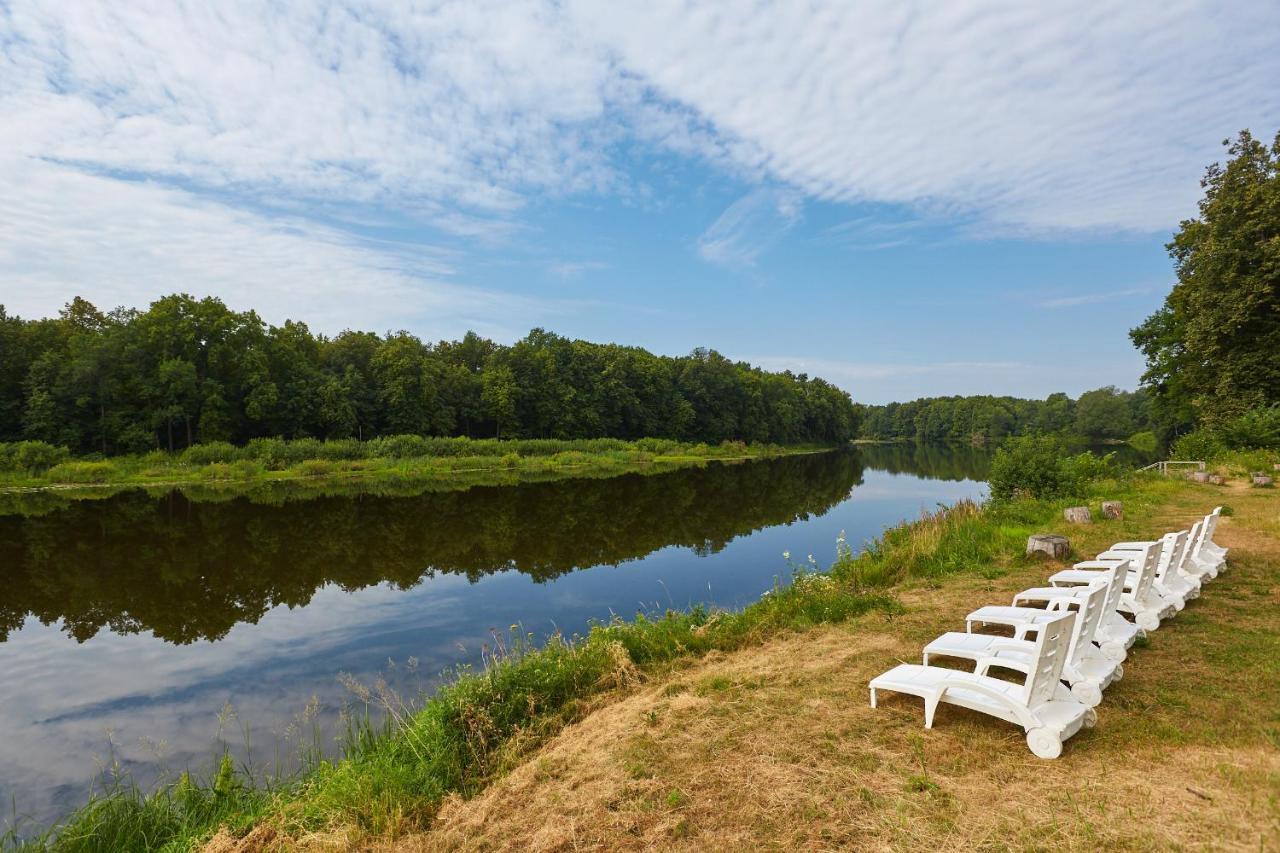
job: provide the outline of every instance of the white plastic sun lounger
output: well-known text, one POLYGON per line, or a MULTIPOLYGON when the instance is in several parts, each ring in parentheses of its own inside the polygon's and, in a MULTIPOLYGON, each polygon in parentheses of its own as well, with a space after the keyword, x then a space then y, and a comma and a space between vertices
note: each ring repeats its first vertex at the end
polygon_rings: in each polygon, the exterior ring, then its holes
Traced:
POLYGON ((1191 560, 1195 569, 1201 572, 1201 580, 1213 579, 1225 567, 1227 550, 1213 542, 1212 538, 1222 507, 1216 507, 1214 511, 1205 517, 1198 540, 1192 544, 1191 560))
POLYGON ((937 706, 941 701, 967 708, 1023 726, 1030 750, 1040 758, 1051 759, 1060 756, 1063 742, 1084 727, 1092 727, 1098 718, 1094 709, 1073 699, 1056 698, 1059 685, 1077 615, 1067 612, 1042 625, 1027 662, 991 657, 980 660, 972 673, 925 665, 902 664, 872 680, 869 685, 871 707, 877 707, 877 691, 890 690, 924 698, 925 727, 931 728, 937 706), (987 676, 988 669, 994 665, 1025 673, 1022 685, 987 676))
MULTIPOLYGON (((1159 540, 1148 544, 1140 551, 1105 551, 1094 560, 1077 563, 1073 568, 1055 573, 1048 579, 1052 586, 1065 587, 1087 585, 1103 579, 1114 570, 1116 561, 1130 562, 1136 567, 1127 571, 1117 608, 1118 612, 1132 615, 1138 628, 1144 631, 1157 630, 1162 619, 1176 613, 1176 606, 1165 598, 1154 587, 1155 571, 1164 543, 1159 540)), ((1119 633, 1124 631, 1113 618, 1107 624, 1119 633)))
MULTIPOLYGON (((1178 611, 1184 609, 1186 602, 1199 596, 1200 586, 1199 580, 1183 571, 1182 566, 1188 554, 1188 545, 1193 537, 1199 536, 1199 521, 1191 531, 1181 531, 1161 537, 1163 544, 1153 583, 1154 587, 1162 597, 1172 603, 1178 611)), ((1151 546, 1152 542, 1121 542, 1112 546, 1109 552, 1140 552, 1151 546)))
MULTIPOLYGON (((1037 602, 1046 603, 1046 609, 1038 612, 1059 615, 1064 612, 1075 612, 1077 616, 1071 635, 1066 661, 1061 676, 1071 690, 1059 687, 1059 698, 1072 698, 1093 708, 1101 702, 1103 689, 1122 676, 1123 670, 1118 662, 1106 659, 1094 643, 1094 636, 1104 611, 1109 587, 1105 582, 1091 586, 1072 589, 1040 588, 1027 590, 1015 597, 1013 609, 1023 610, 1019 605, 1037 602)), ((923 649, 923 663, 928 665, 930 656, 951 656, 977 661, 991 657, 1003 660, 1013 659, 1029 663, 1036 644, 1032 641, 970 632, 948 632, 930 643, 923 649)), ((984 608, 970 614, 967 620, 970 629, 975 621, 984 621, 984 608)))
POLYGON ((1081 571, 1089 571, 1088 575, 1081 575, 1075 584, 1026 590, 1014 598, 1014 606, 986 606, 969 614, 965 630, 972 631, 974 623, 999 624, 1014 628, 1014 638, 1025 638, 1026 632, 1034 630, 1036 624, 1050 619, 1053 612, 1018 605, 1022 602, 1046 602, 1054 596, 1074 596, 1081 583, 1086 586, 1103 585, 1107 586, 1107 596, 1102 616, 1093 638, 1105 658, 1119 663, 1126 659, 1128 650, 1142 633, 1141 629, 1118 613, 1120 598, 1124 593, 1130 558, 1126 556, 1114 560, 1081 562, 1077 565, 1081 571))

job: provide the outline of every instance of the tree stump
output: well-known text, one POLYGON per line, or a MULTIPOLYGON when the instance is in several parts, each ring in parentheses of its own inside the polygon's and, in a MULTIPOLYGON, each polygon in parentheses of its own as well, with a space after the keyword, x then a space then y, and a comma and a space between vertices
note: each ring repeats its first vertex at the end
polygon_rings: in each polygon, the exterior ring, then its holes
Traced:
POLYGON ((1064 559, 1068 556, 1070 549, 1069 540, 1064 536, 1053 534, 1039 534, 1028 537, 1026 552, 1028 556, 1042 555, 1050 559, 1059 560, 1064 559))
POLYGON ((1064 510, 1064 516, 1067 521, 1073 523, 1087 524, 1092 522, 1091 512, 1088 506, 1077 506, 1068 508, 1064 510))
POLYGON ((1273 483, 1273 477, 1258 474, 1253 476, 1252 479, 1253 485, 1259 487, 1270 487, 1273 483))
POLYGON ((1222 475, 1216 474, 1212 474, 1209 478, 1209 483, 1216 485, 1224 485, 1227 479, 1222 475))
POLYGON ((1202 471, 1197 471, 1190 474, 1190 479, 1199 483, 1205 483, 1209 482, 1209 473, 1202 471))
POLYGON ((1104 501, 1101 505, 1102 515, 1108 519, 1119 519, 1123 518, 1123 513, 1122 502, 1118 501, 1104 501))
POLYGON ((1278 471, 1280 471, 1280 463, 1273 463, 1273 470, 1278 471))

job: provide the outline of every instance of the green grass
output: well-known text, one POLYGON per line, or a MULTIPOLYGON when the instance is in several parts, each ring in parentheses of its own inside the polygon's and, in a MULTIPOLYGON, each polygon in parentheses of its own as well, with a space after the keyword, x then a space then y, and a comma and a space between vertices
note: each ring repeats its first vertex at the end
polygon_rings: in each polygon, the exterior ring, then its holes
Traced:
MULTIPOLYGON (((704 609, 643 615, 596 626, 584 637, 554 637, 539 649, 516 627, 494 638, 494 648, 480 669, 462 669, 431 697, 413 707, 383 690, 351 686, 358 697, 390 720, 385 729, 359 723, 350 731, 345 757, 335 761, 315 759, 304 774, 262 790, 240 783, 225 763, 213 779, 200 784, 186 777, 150 795, 125 785, 102 795, 34 844, 69 851, 156 849, 184 850, 224 827, 237 834, 264 820, 289 835, 338 827, 358 835, 388 837, 428 826, 444 797, 453 792, 471 794, 505 772, 564 725, 585 715, 602 694, 627 688, 692 656, 746 647, 781 633, 844 620, 872 611, 900 612, 890 588, 907 582, 940 583, 947 575, 997 573, 1030 560, 1022 554, 1028 534, 1063 527, 1061 509, 1074 501, 1021 501, 986 507, 964 502, 887 531, 858 554, 841 540, 831 572, 819 573, 793 565, 793 577, 744 610, 729 612, 704 609)), ((1151 476, 1094 482, 1088 500, 1122 499, 1129 511, 1143 518, 1183 484, 1151 476)))
POLYGON ((35 447, 39 442, 0 443, 0 492, 76 486, 88 488, 200 484, 229 486, 309 480, 356 479, 364 481, 451 479, 479 474, 548 477, 592 471, 619 471, 637 467, 689 465, 716 459, 756 458, 820 449, 812 446, 781 446, 730 442, 714 445, 659 439, 622 440, 610 439, 572 440, 532 439, 506 440, 404 436, 387 436, 369 441, 257 439, 242 448, 225 443, 197 445, 179 452, 154 451, 142 454, 70 460, 64 448, 35 447))

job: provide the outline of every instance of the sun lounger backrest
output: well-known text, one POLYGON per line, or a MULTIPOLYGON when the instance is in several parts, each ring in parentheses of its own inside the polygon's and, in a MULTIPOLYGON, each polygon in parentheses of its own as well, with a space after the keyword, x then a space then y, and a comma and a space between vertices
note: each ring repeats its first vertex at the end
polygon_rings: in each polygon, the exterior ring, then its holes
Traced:
POLYGON ((1184 568, 1192 557, 1196 552, 1203 535, 1204 525, 1204 521, 1197 521, 1191 528, 1187 536, 1180 560, 1176 567, 1180 569, 1184 568))
POLYGON ((1066 662, 1077 615, 1072 612, 1068 612, 1041 627, 1038 634, 1030 672, 1026 684, 1026 704, 1031 707, 1051 701, 1061 677, 1062 670, 1066 662))
POLYGON ((1188 531, 1183 531, 1167 534, 1162 538, 1164 542, 1164 548, 1157 565, 1155 575, 1156 579, 1162 579, 1168 574, 1172 574, 1180 564, 1187 544, 1188 531))
POLYGON ((1123 591, 1125 578, 1130 567, 1136 567, 1136 563, 1130 562, 1122 562, 1113 569, 1108 584, 1102 612, 1099 616, 1100 621, 1106 613, 1114 612, 1118 609, 1123 591))
POLYGON ((1145 547, 1133 561, 1133 568, 1138 574, 1137 581, 1134 587, 1134 595, 1137 600, 1145 600, 1154 582, 1158 563, 1165 547, 1165 543, 1162 538, 1145 547))
POLYGON ((1070 651, 1072 661, 1085 645, 1090 644, 1106 611, 1109 586, 1096 585, 1076 595, 1083 600, 1079 609, 1078 624, 1073 636, 1070 651))

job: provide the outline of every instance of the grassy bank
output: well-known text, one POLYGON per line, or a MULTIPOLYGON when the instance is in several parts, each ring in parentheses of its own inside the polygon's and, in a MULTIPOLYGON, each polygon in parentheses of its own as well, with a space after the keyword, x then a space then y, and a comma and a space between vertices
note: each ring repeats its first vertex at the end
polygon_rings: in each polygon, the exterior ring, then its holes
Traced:
POLYGON ((677 466, 710 460, 756 458, 823 449, 812 446, 786 446, 726 442, 716 445, 660 439, 511 440, 423 437, 403 434, 362 442, 354 440, 258 439, 241 448, 225 443, 196 445, 179 452, 153 451, 145 454, 73 459, 65 450, 36 442, 0 443, 0 491, 191 485, 236 485, 334 479, 387 480, 476 479, 478 475, 532 475, 544 478, 562 473, 614 472, 647 465, 677 466))
MULTIPOLYGON (((966 502, 892 530, 858 554, 841 542, 830 571, 819 574, 797 564, 794 579, 741 612, 659 613, 594 628, 588 637, 554 638, 542 649, 531 649, 518 633, 495 638, 495 649, 480 670, 464 672, 426 702, 411 707, 375 688, 352 687, 371 706, 382 706, 395 723, 388 732, 354 725, 346 757, 336 762, 315 761, 305 775, 263 788, 246 785, 230 765, 203 783, 185 776, 152 796, 123 790, 99 799, 75 815, 47 841, 60 850, 92 850, 150 848, 187 849, 221 831, 223 840, 251 832, 295 840, 319 836, 347 845, 412 836, 438 827, 442 805, 485 791, 571 723, 584 721, 648 685, 669 683, 674 695, 685 691, 680 673, 722 655, 753 654, 752 649, 842 624, 841 632, 915 619, 958 589, 969 606, 1008 597, 993 588, 1042 581, 1045 568, 1021 555, 1027 534, 1065 529, 1060 510, 1068 501, 1021 500, 986 509, 966 502)), ((1077 558, 1097 551, 1111 541, 1144 537, 1173 525, 1172 516, 1220 502, 1221 489, 1146 476, 1095 481, 1087 500, 1122 499, 1126 506, 1126 520, 1071 530, 1077 558)), ((1270 524, 1275 527, 1274 490, 1250 490, 1246 507, 1271 510, 1270 524)), ((850 692, 861 691, 866 681, 841 679, 850 692)), ((741 685, 730 678, 722 689, 739 696, 741 685)), ((1023 762, 1025 749, 1009 751, 1023 762)), ((882 653, 874 666, 889 662, 882 653)))

